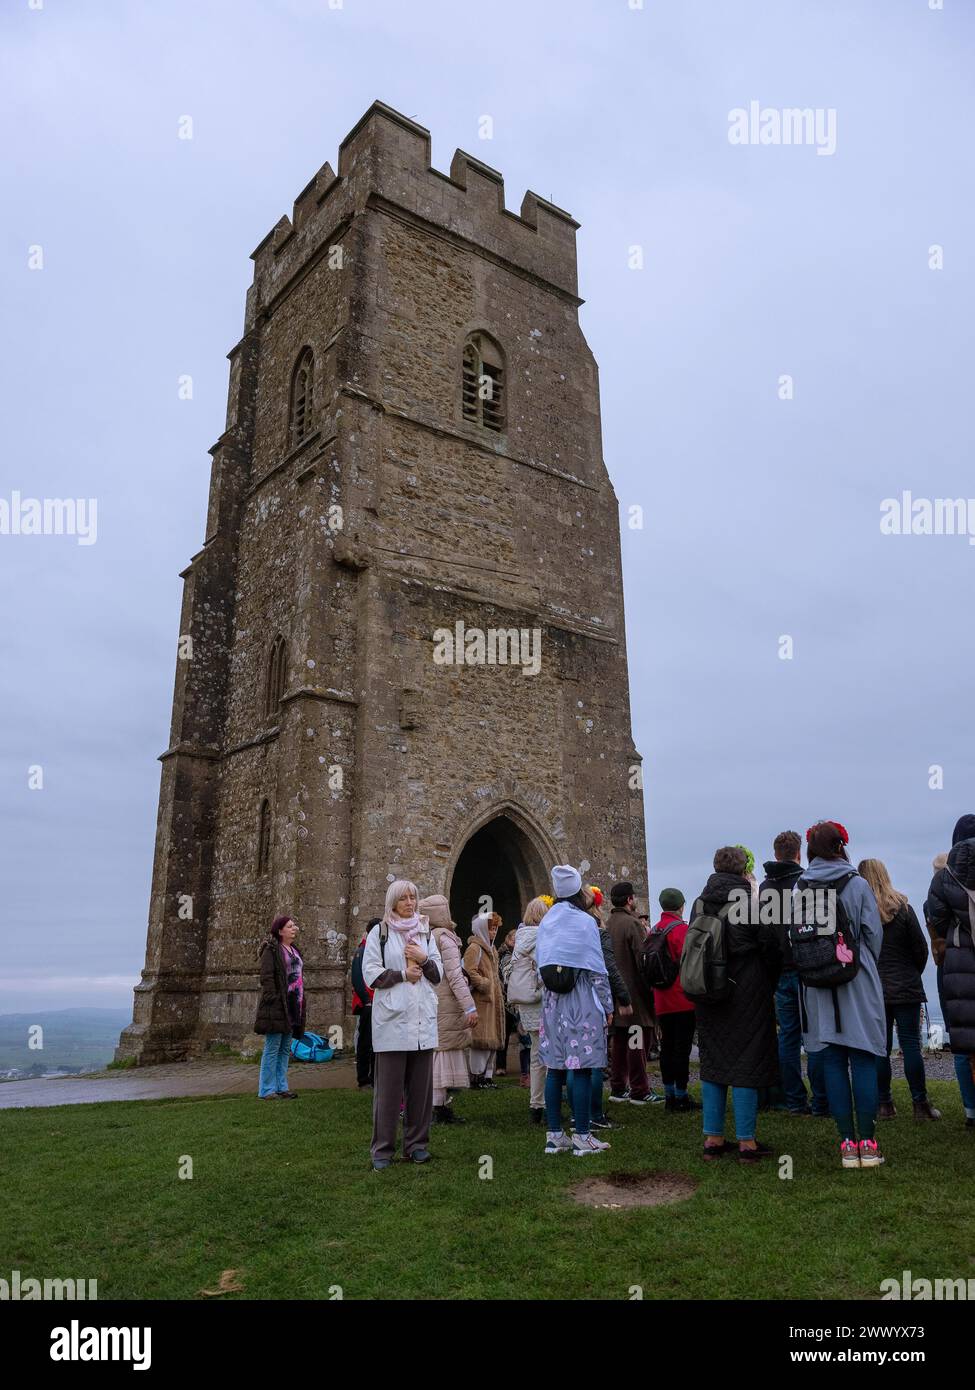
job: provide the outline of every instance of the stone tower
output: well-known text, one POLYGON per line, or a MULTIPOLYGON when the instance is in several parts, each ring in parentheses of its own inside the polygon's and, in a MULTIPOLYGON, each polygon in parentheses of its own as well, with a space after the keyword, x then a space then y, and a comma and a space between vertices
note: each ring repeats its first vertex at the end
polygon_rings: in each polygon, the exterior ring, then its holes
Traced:
POLYGON ((510 926, 529 897, 548 890, 551 863, 591 861, 586 877, 604 887, 624 876, 646 891, 640 760, 631 738, 617 500, 602 458, 597 368, 579 325, 574 219, 529 191, 518 215, 505 208, 502 175, 458 149, 448 176, 431 167, 429 131, 376 102, 341 143, 336 175, 326 163, 256 250, 242 339, 232 351, 226 429, 214 447, 205 542, 186 571, 170 741, 162 767, 145 970, 117 1054, 149 1062, 194 1056, 215 1040, 240 1045, 252 1034, 258 945, 275 913, 289 911, 300 925, 311 1026, 321 1031, 346 1019, 348 956, 395 876, 415 879, 422 894, 445 892, 463 933, 484 895, 510 926))

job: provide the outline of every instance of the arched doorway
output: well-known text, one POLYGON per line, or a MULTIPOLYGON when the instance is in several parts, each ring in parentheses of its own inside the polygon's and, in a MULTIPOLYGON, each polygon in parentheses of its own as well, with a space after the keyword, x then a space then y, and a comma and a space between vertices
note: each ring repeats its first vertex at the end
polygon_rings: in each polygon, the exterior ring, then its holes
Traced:
POLYGON ((480 909, 482 899, 489 898, 495 911, 502 916, 504 933, 519 924, 523 908, 532 897, 547 890, 549 870, 539 848, 524 828, 507 814, 500 813, 473 832, 458 856, 450 881, 449 898, 451 915, 463 940, 469 936, 471 919, 480 909))

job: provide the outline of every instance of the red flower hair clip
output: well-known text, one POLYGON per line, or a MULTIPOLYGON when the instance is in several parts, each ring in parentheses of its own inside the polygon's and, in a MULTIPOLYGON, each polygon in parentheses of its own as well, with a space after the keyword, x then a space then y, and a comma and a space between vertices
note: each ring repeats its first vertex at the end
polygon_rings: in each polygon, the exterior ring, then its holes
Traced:
MULTIPOLYGON (((816 824, 830 824, 836 829, 840 836, 842 842, 845 846, 849 844, 849 835, 846 829, 841 823, 834 821, 823 821, 816 824)), ((812 831, 817 826, 813 826, 806 830, 806 842, 808 844, 812 831)))

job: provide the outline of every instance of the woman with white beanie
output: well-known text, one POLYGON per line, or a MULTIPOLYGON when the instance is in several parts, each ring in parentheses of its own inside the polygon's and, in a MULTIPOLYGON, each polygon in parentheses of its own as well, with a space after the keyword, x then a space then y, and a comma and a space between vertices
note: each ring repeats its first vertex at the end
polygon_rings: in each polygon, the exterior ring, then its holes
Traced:
POLYGON ((545 1091, 547 1133, 544 1153, 553 1154, 571 1151, 578 1157, 610 1148, 590 1133, 592 1070, 607 1066, 606 1030, 612 1021, 612 998, 597 924, 585 909, 581 875, 572 865, 558 865, 551 870, 555 903, 540 921, 536 942, 536 955, 543 988, 539 1036, 540 1059, 548 1068, 545 1091), (576 1130, 571 1139, 563 1132, 561 1116, 562 1095, 569 1070, 574 1074, 571 1100, 576 1130))

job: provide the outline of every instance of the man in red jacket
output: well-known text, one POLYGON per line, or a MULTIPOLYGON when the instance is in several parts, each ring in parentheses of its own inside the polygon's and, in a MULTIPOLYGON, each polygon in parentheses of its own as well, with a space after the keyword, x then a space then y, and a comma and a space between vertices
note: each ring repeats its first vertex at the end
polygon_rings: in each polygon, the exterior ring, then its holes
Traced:
MULTIPOLYGON (((682 990, 678 977, 668 989, 654 989, 654 1008, 661 1035, 660 1062, 667 1111, 684 1111, 701 1108, 688 1094, 689 1064, 695 1029, 694 1007, 682 990)), ((688 925, 683 919, 684 895, 676 888, 666 888, 661 893, 658 900, 663 914, 652 930, 668 932, 666 945, 675 962, 680 960, 688 925)))

